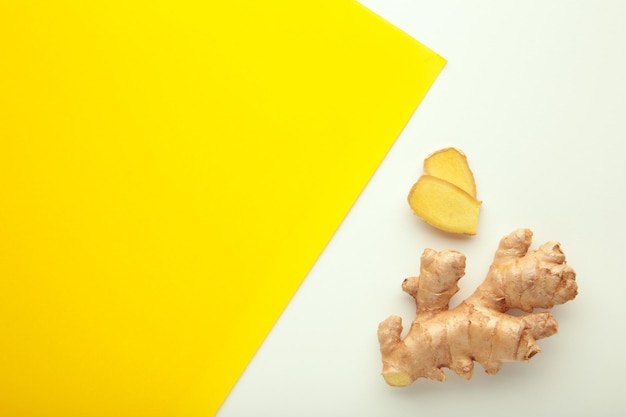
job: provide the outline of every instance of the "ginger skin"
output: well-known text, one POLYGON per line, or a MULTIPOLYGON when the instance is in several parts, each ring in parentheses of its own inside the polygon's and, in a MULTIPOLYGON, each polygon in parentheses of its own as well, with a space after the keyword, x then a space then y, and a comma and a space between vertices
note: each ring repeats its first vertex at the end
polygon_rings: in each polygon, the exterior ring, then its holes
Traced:
POLYGON ((541 350, 535 341, 557 333, 557 322, 550 312, 533 313, 534 308, 547 309, 575 298, 577 291, 574 270, 565 263, 565 256, 556 242, 549 242, 528 253, 533 233, 527 229, 518 229, 501 240, 486 278, 473 294, 456 307, 450 310, 449 301, 458 290, 457 282, 465 273, 465 255, 451 250, 438 252, 426 248, 421 258, 420 276, 405 279, 401 288, 416 300, 417 314, 406 337, 401 340, 402 318, 393 315, 379 324, 378 335, 383 364, 382 374, 388 385, 405 386, 422 377, 444 382, 446 376, 441 368, 448 368, 467 379, 471 378, 475 360, 490 374, 496 374, 506 361, 527 361, 541 350), (519 309, 530 314, 519 317, 506 314, 509 309, 519 309))

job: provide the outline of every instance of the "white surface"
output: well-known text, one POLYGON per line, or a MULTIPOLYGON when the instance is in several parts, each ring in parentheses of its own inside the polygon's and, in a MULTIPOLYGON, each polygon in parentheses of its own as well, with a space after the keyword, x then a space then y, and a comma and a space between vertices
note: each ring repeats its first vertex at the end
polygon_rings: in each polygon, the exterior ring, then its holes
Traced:
POLYGON ((626 280, 621 263, 625 262, 626 210, 626 1, 482 1, 362 0, 364 4, 448 59, 448 64, 228 398, 218 415, 222 417, 397 416, 626 416, 624 388, 625 362, 626 280), (559 334, 538 342, 544 351, 525 364, 509 363, 495 376, 486 375, 478 365, 469 383, 447 369, 448 380, 443 383, 422 379, 405 389, 387 387, 379 374, 381 365, 376 336, 377 324, 391 314, 403 315, 405 327, 414 318, 413 300, 399 289, 403 279, 418 273, 420 254, 425 247, 458 249, 467 255, 467 272, 453 303, 470 294, 484 277, 499 238, 518 227, 530 227, 535 233, 535 245, 548 240, 559 240, 571 266, 578 272, 579 296, 573 301, 552 310, 560 324, 559 334), (478 235, 471 238, 453 238, 428 227, 410 213, 404 198, 421 172, 422 159, 430 152, 450 144, 465 150, 475 175, 482 206, 478 235))

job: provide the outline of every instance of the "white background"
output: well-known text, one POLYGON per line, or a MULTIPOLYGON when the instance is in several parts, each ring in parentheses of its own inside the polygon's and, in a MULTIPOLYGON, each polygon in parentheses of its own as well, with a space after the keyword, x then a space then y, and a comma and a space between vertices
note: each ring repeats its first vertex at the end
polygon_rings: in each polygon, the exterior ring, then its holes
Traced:
POLYGON ((626 218, 626 1, 365 0, 361 2, 446 58, 449 62, 220 410, 219 417, 395 416, 611 416, 626 415, 626 272, 626 218), (377 324, 391 314, 401 315, 407 328, 415 314, 413 300, 399 289, 403 279, 419 272, 419 256, 425 247, 459 250, 467 255, 467 270, 453 304, 471 293, 483 279, 500 238, 519 226, 533 229, 535 246, 548 240, 559 240, 570 264, 578 273, 579 295, 574 301, 552 309, 560 325, 558 334, 538 342, 543 350, 528 363, 509 363, 495 376, 486 375, 478 364, 470 382, 447 370, 448 381, 442 383, 421 379, 408 388, 390 388, 383 382, 376 334, 377 324), (456 238, 430 228, 412 214, 405 201, 409 188, 421 173, 423 157, 444 146, 456 146, 466 153, 475 175, 482 206, 477 236, 456 238))

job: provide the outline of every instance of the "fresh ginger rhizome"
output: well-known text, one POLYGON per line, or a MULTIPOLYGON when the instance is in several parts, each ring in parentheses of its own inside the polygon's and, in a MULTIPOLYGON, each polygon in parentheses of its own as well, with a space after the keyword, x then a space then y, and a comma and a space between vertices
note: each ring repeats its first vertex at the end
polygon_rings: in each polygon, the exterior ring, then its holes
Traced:
POLYGON ((442 368, 448 368, 465 378, 471 378, 475 360, 490 374, 496 374, 506 361, 527 361, 541 350, 535 341, 557 333, 557 322, 550 312, 533 312, 535 308, 548 309, 574 299, 578 292, 574 270, 568 265, 558 242, 549 242, 528 253, 533 233, 527 229, 518 229, 501 240, 486 278, 473 294, 456 307, 450 310, 449 301, 458 290, 457 282, 465 273, 465 255, 455 251, 435 251, 427 248, 422 255, 420 276, 404 280, 401 288, 416 300, 417 314, 406 337, 401 340, 402 318, 393 315, 378 325, 378 336, 383 364, 382 374, 387 383, 394 386, 405 386, 422 377, 440 381, 446 380, 442 368), (509 309, 519 309, 529 314, 520 317, 506 314, 509 309))

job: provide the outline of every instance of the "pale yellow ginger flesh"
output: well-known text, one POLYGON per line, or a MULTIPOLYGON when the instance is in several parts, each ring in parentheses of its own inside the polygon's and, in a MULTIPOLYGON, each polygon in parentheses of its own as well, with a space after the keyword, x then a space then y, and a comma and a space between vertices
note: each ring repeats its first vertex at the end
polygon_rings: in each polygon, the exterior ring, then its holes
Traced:
POLYGON ((430 175, 422 175, 409 191, 408 202, 414 213, 429 224, 442 230, 454 233, 472 235, 476 234, 478 224, 479 210, 481 203, 463 190, 449 182, 430 175))
POLYGON ((434 152, 427 157, 424 162, 424 169, 425 173, 441 179, 455 185, 463 190, 476 199, 476 186, 473 173, 470 168, 465 154, 457 148, 449 147, 434 152))
POLYGON ((408 201, 411 208, 415 214, 432 226, 448 232, 472 235, 476 234, 478 224, 479 210, 482 203, 476 198, 476 187, 474 177, 464 153, 456 148, 448 147, 430 154, 424 161, 424 168, 425 174, 420 177, 409 192, 408 201))
POLYGON ((393 315, 378 325, 378 336, 383 365, 382 375, 388 384, 395 386, 405 386, 422 377, 440 381, 446 380, 442 368, 448 368, 467 379, 471 378, 476 361, 490 374, 498 373, 505 361, 527 361, 541 350, 535 341, 557 333, 557 322, 550 312, 533 312, 536 308, 545 310, 574 299, 577 294, 576 273, 566 262, 565 256, 556 242, 545 243, 536 250, 528 252, 533 234, 529 229, 518 229, 501 240, 493 262, 485 279, 472 295, 455 308, 449 310, 449 301, 458 290, 457 282, 465 273, 465 256, 459 252, 447 250, 439 252, 426 248, 421 258, 421 269, 419 277, 405 279, 401 288, 416 300, 417 310, 416 316, 405 338, 401 339, 402 319, 393 315), (506 314, 509 309, 518 309, 530 314, 519 316, 506 314))

